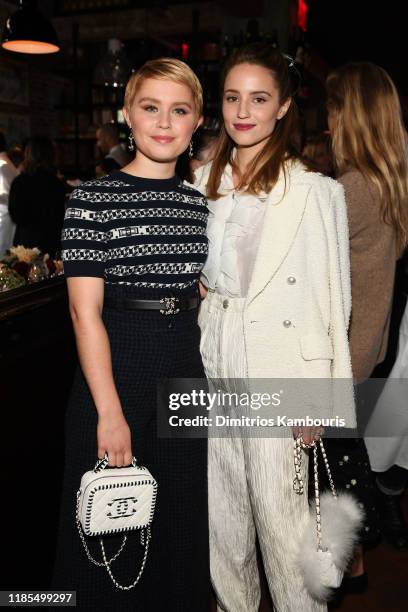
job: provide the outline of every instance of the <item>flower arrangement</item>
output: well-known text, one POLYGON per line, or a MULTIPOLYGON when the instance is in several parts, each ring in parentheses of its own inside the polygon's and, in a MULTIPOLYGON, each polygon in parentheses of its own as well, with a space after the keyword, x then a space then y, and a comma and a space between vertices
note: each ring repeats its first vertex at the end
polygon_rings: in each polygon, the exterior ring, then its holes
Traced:
POLYGON ((49 254, 42 254, 38 248, 27 248, 21 245, 9 249, 8 254, 0 258, 0 292, 9 290, 24 285, 40 281, 46 278, 57 276, 63 273, 63 266, 61 261, 50 258, 49 254))

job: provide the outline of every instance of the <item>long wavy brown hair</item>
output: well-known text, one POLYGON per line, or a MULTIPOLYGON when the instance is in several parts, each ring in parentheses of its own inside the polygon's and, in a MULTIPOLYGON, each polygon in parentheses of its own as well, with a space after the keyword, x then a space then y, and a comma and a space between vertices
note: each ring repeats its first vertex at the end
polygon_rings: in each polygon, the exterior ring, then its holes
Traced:
POLYGON ((291 104, 284 117, 278 121, 273 132, 266 142, 263 148, 254 158, 245 173, 241 174, 235 164, 232 156, 235 144, 226 131, 224 125, 221 129, 215 150, 214 157, 207 185, 207 197, 214 200, 219 198, 222 194, 218 193, 222 175, 228 162, 233 167, 240 178, 237 189, 245 189, 248 193, 258 194, 262 192, 269 193, 278 179, 281 169, 285 172, 285 161, 300 158, 300 144, 298 110, 295 102, 292 97, 296 84, 290 62, 283 54, 271 46, 263 43, 255 43, 238 49, 231 55, 224 68, 222 82, 222 89, 229 72, 234 66, 245 63, 264 67, 270 71, 274 79, 279 92, 280 105, 291 98, 291 104))
POLYGON ((408 183, 407 136, 403 122, 399 98, 395 85, 386 71, 377 65, 366 62, 346 64, 329 75, 326 85, 328 97, 327 103, 331 126, 333 151, 339 176, 352 167, 359 170, 369 183, 377 189, 380 195, 383 221, 395 227, 398 252, 402 252, 407 243, 408 219, 408 183))

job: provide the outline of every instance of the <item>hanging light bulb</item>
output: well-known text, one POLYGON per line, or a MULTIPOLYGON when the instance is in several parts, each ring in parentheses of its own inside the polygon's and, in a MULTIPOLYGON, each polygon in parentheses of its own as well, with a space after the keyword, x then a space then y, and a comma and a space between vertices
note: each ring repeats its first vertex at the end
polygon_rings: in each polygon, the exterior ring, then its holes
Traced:
POLYGON ((130 64, 123 49, 123 45, 119 39, 110 39, 108 42, 108 52, 97 65, 94 72, 94 84, 115 87, 125 87, 131 71, 130 64))
POLYGON ((17 11, 10 16, 6 21, 1 44, 7 50, 20 53, 41 54, 48 54, 58 52, 60 48, 57 36, 53 26, 50 21, 37 10, 37 2, 34 0, 20 0, 20 5, 17 11))

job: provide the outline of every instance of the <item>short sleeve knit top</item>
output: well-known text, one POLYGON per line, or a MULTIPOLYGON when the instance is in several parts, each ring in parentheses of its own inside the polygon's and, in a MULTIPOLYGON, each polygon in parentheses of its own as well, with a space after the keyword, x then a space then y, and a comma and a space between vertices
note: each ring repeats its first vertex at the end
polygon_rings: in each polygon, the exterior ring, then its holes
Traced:
POLYGON ((109 284, 130 285, 138 288, 180 290, 188 289, 196 284, 207 256, 208 247, 205 233, 207 218, 207 203, 205 197, 188 184, 184 183, 176 176, 169 179, 149 179, 137 177, 121 171, 116 171, 103 178, 83 183, 73 192, 66 212, 62 236, 62 257, 66 276, 102 277, 109 284))

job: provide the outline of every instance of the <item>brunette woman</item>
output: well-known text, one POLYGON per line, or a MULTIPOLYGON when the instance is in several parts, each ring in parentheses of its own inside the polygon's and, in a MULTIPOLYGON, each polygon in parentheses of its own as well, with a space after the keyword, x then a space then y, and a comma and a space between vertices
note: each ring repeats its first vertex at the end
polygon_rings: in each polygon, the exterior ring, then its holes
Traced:
MULTIPOLYGON (((346 381, 340 407, 319 406, 319 416, 342 415, 347 426, 354 426, 355 418, 347 329, 350 311, 350 287, 346 209, 342 187, 333 180, 309 171, 301 162, 298 150, 298 117, 294 99, 293 62, 268 45, 256 44, 237 50, 226 64, 222 103, 224 123, 213 161, 196 172, 197 185, 209 198, 210 217, 208 225, 209 255, 201 278, 209 290, 200 311, 201 349, 207 377, 231 379, 341 378, 346 381)), ((259 438, 241 437, 210 438, 209 443, 209 500, 211 575, 220 610, 231 612, 257 612, 260 599, 260 592, 255 543, 258 538, 270 590, 276 610, 283 612, 326 610, 326 604, 311 597, 305 588, 294 551, 299 544, 308 514, 307 495, 297 495, 293 489, 293 438, 300 430, 287 428, 280 436, 259 438)), ((302 427, 305 442, 318 439, 321 432, 317 427, 302 427)), ((306 482, 307 457, 304 452, 302 472, 306 482)))
MULTIPOLYGON (((207 210, 205 198, 190 186, 184 185, 174 173, 178 156, 188 148, 193 133, 202 120, 202 91, 199 81, 187 65, 175 59, 150 60, 132 76, 126 88, 124 113, 137 149, 136 157, 129 165, 103 178, 86 183, 73 192, 66 215, 63 236, 63 257, 71 310, 81 366, 76 378, 66 417, 65 473, 59 538, 53 587, 77 590, 78 607, 89 610, 128 610, 134 612, 156 612, 160 610, 208 612, 209 601, 207 486, 207 448, 205 440, 165 439, 157 436, 157 382, 164 378, 204 376, 199 349, 200 330, 197 324, 198 278, 207 254, 206 224, 207 210), (82 474, 93 466, 107 452, 110 466, 127 466, 135 454, 139 464, 147 466, 159 484, 148 559, 142 578, 134 589, 125 592, 116 589, 105 570, 91 564, 84 552, 75 524, 75 497, 82 474)), ((112 565, 112 572, 121 584, 130 584, 137 575, 143 551, 136 536, 130 534, 126 547, 112 565)), ((119 549, 122 538, 113 536, 109 540, 108 558, 119 549)), ((91 552, 98 554, 97 542, 91 552)))

